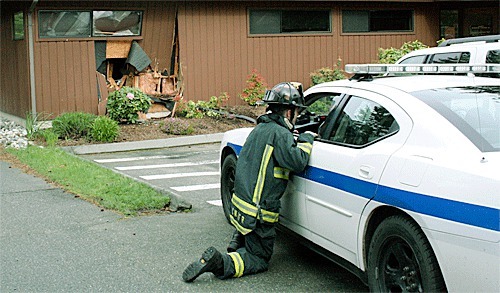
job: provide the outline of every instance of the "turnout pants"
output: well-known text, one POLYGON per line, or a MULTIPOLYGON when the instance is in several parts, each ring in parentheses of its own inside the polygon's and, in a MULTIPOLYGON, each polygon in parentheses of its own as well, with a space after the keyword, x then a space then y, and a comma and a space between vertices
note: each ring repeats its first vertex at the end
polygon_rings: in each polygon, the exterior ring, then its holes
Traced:
POLYGON ((234 252, 223 255, 224 265, 224 276, 217 276, 222 279, 234 277, 240 277, 245 275, 254 274, 268 270, 270 260, 273 253, 273 249, 276 236, 275 228, 275 224, 265 223, 257 223, 257 227, 251 232, 244 236, 245 245, 234 252))

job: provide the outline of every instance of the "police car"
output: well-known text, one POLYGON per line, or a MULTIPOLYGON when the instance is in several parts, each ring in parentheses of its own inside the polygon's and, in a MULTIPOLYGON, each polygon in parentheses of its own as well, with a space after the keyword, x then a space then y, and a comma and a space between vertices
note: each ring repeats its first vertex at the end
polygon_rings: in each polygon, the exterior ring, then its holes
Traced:
MULTIPOLYGON (((298 119, 296 129, 300 132, 310 130, 319 134, 315 141, 309 164, 305 171, 292 177, 282 201, 280 224, 283 229, 296 235, 309 247, 340 264, 354 273, 374 291, 402 291, 499 292, 500 282, 500 78, 475 77, 475 73, 500 73, 499 65, 391 65, 367 64, 363 65, 346 65, 346 71, 355 74, 352 79, 323 83, 309 88, 304 94, 308 106, 298 119), (393 76, 393 73, 417 73, 417 75, 393 76)), ((221 145, 221 195, 226 218, 228 214, 237 158, 251 129, 244 128, 226 132, 221 145)))

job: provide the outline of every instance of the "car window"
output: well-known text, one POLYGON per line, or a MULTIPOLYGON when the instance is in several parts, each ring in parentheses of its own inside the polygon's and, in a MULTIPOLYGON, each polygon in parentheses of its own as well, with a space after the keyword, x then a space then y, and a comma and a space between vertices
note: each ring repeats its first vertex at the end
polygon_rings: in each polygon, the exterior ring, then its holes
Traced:
POLYGON ((500 50, 489 50, 486 56, 486 63, 500 63, 500 50))
POLYGON ((398 63, 401 64, 422 64, 426 63, 426 60, 428 55, 421 55, 417 56, 413 56, 405 59, 398 63))
POLYGON ((323 95, 322 95, 309 105, 307 108, 308 111, 317 115, 328 115, 328 114, 338 103, 340 99, 340 94, 336 94, 331 93, 323 95))
POLYGON ((483 87, 463 87, 436 89, 422 91, 411 93, 433 108, 449 121, 482 151, 500 151, 500 86, 485 86, 483 87))
POLYGON ((470 59, 470 52, 448 52, 446 53, 442 53, 434 54, 430 63, 440 64, 457 63, 469 63, 470 59))
POLYGON ((382 106, 372 101, 356 96, 352 96, 342 110, 334 125, 333 130, 330 136, 329 140, 333 142, 355 146, 363 146, 395 132, 399 131, 399 126, 392 115, 382 106))

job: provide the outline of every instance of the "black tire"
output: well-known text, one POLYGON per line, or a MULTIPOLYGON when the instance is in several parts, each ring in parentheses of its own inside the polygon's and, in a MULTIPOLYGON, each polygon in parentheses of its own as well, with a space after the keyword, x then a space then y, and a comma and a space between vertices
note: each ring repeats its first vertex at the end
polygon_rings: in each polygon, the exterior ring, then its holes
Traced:
POLYGON ((236 165, 237 159, 235 155, 231 154, 226 157, 223 162, 221 170, 221 197, 223 208, 224 214, 229 223, 231 199, 233 193, 235 177, 236 165))
POLYGON ((446 291, 446 287, 437 260, 431 247, 425 235, 418 225, 410 219, 400 215, 396 215, 385 219, 377 228, 370 244, 368 255, 368 281, 371 292, 442 292, 446 291))

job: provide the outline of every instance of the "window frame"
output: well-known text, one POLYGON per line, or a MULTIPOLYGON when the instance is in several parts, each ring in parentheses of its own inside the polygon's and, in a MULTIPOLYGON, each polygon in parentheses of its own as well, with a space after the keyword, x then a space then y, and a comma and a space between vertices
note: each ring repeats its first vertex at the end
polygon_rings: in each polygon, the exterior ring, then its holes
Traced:
POLYGON ((277 8, 255 7, 247 8, 247 37, 260 37, 264 36, 269 37, 299 36, 308 36, 315 35, 313 36, 329 35, 333 35, 333 13, 331 8, 277 8), (252 24, 251 19, 251 11, 276 11, 280 12, 280 30, 282 30, 282 20, 281 13, 284 11, 293 11, 298 12, 303 11, 320 12, 328 12, 329 19, 328 21, 329 31, 313 31, 291 32, 267 33, 253 33, 251 28, 252 24))
POLYGON ((341 35, 372 35, 395 34, 415 34, 415 8, 403 9, 388 9, 390 8, 384 9, 351 9, 347 8, 340 10, 340 24, 341 28, 340 29, 341 35), (410 22, 411 30, 386 30, 370 31, 372 30, 364 31, 358 31, 360 32, 352 31, 347 31, 349 32, 344 31, 344 12, 346 11, 368 12, 368 29, 370 29, 370 13, 375 12, 388 11, 386 12, 397 11, 409 11, 411 14, 411 18, 410 22))
POLYGON ((121 40, 143 40, 143 31, 144 9, 135 8, 125 9, 100 8, 98 9, 67 9, 63 8, 61 9, 38 9, 36 13, 36 23, 35 28, 37 32, 36 35, 36 41, 47 42, 54 41, 69 40, 73 41, 104 40, 110 40, 110 39, 118 41, 121 40), (40 34, 40 24, 41 20, 40 15, 41 12, 89 12, 89 26, 90 32, 89 36, 56 36, 42 37, 40 34), (100 11, 124 11, 139 12, 140 16, 139 35, 121 35, 111 36, 113 35, 105 36, 95 36, 94 20, 93 17, 94 13, 100 11))
POLYGON ((17 41, 24 40, 25 38, 26 33, 25 28, 25 14, 23 10, 15 12, 12 15, 12 40, 17 41), (19 29, 16 24, 16 17, 21 14, 22 18, 21 26, 22 30, 22 36, 18 37, 17 35, 18 35, 17 29, 19 29))

